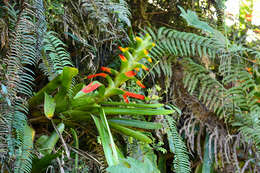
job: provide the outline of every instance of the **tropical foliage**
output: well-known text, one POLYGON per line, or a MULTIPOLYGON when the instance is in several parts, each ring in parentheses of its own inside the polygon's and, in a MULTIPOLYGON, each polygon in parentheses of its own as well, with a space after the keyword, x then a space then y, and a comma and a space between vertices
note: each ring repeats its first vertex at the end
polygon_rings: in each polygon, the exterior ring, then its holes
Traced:
POLYGON ((228 28, 225 24, 224 1, 219 0, 207 1, 198 0, 181 2, 135 0, 137 1, 115 0, 78 1, 36 0, 13 1, 5 0, 0 2, 0 86, 0 165, 2 172, 28 173, 49 172, 108 172, 112 173, 127 172, 161 173, 172 172, 180 173, 197 172, 260 172, 260 116, 260 77, 258 68, 260 61, 259 41, 248 43, 245 38, 249 29, 257 31, 250 18, 252 7, 244 4, 240 11, 239 25, 228 28), (237 35, 244 38, 236 39, 237 35))

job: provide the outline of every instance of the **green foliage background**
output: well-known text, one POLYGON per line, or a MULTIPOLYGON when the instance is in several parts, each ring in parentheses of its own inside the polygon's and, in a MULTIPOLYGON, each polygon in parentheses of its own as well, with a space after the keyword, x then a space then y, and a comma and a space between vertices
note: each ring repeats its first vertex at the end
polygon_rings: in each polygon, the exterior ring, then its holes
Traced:
POLYGON ((173 172, 179 173, 194 172, 260 172, 259 158, 260 140, 260 78, 259 67, 260 61, 259 40, 250 43, 246 42, 247 30, 253 30, 257 34, 258 26, 254 26, 248 18, 251 14, 253 1, 247 0, 251 5, 241 5, 238 24, 229 27, 225 25, 224 0, 199 0, 175 1, 159 0, 155 1, 141 0, 82 0, 78 1, 58 0, 2 0, 0 4, 0 155, 0 166, 2 171, 19 173, 30 172, 130 172, 164 173, 173 172), (109 67, 112 72, 104 78, 99 77, 93 81, 85 76, 98 73, 101 66, 109 67), (126 91, 147 96, 142 101, 129 97, 130 103, 124 103, 126 91), (92 82, 100 87, 85 94, 82 88, 91 86, 92 82), (124 75, 135 67, 136 77, 124 75), (127 62, 120 60, 119 53, 126 58, 127 62), (148 88, 140 88, 137 80, 148 88), (118 49, 119 46, 130 50, 118 49), (147 56, 144 50, 149 51, 147 56), (146 61, 150 58, 152 63, 146 61), (150 70, 146 71, 144 65, 150 70))

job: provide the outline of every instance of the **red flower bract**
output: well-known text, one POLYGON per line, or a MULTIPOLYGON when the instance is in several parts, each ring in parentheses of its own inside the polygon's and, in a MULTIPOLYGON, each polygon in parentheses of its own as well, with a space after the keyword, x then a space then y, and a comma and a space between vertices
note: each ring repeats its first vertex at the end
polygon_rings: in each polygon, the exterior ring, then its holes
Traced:
POLYGON ((128 103, 129 103, 129 99, 128 101, 127 95, 124 94, 123 97, 125 102, 128 103))
POLYGON ((250 22, 252 21, 252 15, 250 14, 246 14, 245 19, 250 22))
POLYGON ((101 70, 106 72, 111 73, 111 69, 107 67, 103 67, 102 65, 101 70))
POLYGON ((128 77, 132 77, 136 75, 137 74, 133 71, 127 71, 129 72, 125 72, 125 75, 128 77))
POLYGON ((89 93, 101 86, 99 83, 95 83, 91 82, 91 83, 82 89, 81 91, 85 93, 89 93))
POLYGON ((141 81, 137 80, 136 82, 138 86, 139 85, 141 88, 145 88, 145 87, 141 82, 141 81))
POLYGON ((87 79, 89 79, 100 76, 100 77, 104 77, 104 78, 108 75, 105 73, 98 73, 96 74, 87 76, 87 79))
POLYGON ((119 56, 122 61, 125 62, 127 61, 126 57, 120 54, 119 56))
POLYGON ((125 95, 130 97, 139 99, 144 100, 145 98, 145 96, 143 95, 138 94, 134 93, 133 93, 126 91, 123 96, 125 95))

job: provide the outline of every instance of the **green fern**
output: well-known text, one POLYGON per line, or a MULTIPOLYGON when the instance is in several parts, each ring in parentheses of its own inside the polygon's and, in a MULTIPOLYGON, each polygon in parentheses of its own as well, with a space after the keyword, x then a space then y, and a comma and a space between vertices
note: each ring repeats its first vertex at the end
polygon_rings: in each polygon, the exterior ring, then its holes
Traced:
MULTIPOLYGON (((32 152, 33 148, 32 143, 28 138, 33 138, 33 134, 28 134, 27 115, 28 111, 27 104, 27 99, 34 95, 32 94, 34 83, 34 73, 32 70, 38 63, 40 57, 40 53, 39 51, 41 46, 42 40, 35 28, 39 29, 41 27, 37 27, 41 22, 38 15, 35 19, 35 14, 39 8, 34 8, 29 4, 25 3, 22 11, 15 11, 13 6, 6 7, 8 12, 10 37, 9 49, 5 60, 7 67, 7 72, 6 72, 8 83, 7 87, 8 89, 8 94, 6 97, 11 101, 4 114, 4 119, 1 118, 7 126, 7 134, 6 139, 10 158, 15 158, 14 168, 13 172, 23 173, 24 172, 30 172, 32 160, 32 152), (35 21, 39 21, 39 23, 35 25, 35 21)), ((37 2, 42 4, 41 0, 37 2)))
POLYGON ((63 67, 68 66, 72 66, 69 53, 64 49, 65 45, 59 38, 54 35, 56 35, 55 32, 51 31, 49 32, 47 32, 44 38, 43 42, 43 46, 42 50, 43 54, 42 59, 43 62, 40 65, 40 67, 49 78, 50 80, 54 78, 58 74, 62 71, 63 67))
POLYGON ((154 60, 159 59, 159 64, 154 68, 154 72, 159 76, 168 75, 167 71, 171 71, 172 66, 179 58, 183 68, 184 76, 183 80, 184 86, 191 95, 195 96, 206 106, 207 110, 214 112, 220 116, 217 118, 224 118, 226 122, 233 121, 233 125, 237 125, 244 136, 245 142, 250 142, 249 139, 253 140, 253 142, 259 149, 259 143, 260 135, 256 132, 260 130, 259 120, 259 106, 256 98, 257 90, 257 86, 253 75, 246 71, 246 68, 251 66, 248 57, 259 62, 260 52, 256 50, 247 48, 237 44, 233 44, 218 31, 199 19, 194 12, 180 8, 182 12, 181 16, 186 20, 189 25, 203 31, 203 37, 192 33, 181 32, 163 27, 155 31, 150 28, 146 29, 156 43, 156 46, 150 52, 154 60), (166 67, 163 62, 169 62, 166 67))
POLYGON ((165 124, 167 128, 167 133, 170 149, 171 152, 175 154, 173 163, 174 169, 176 172, 180 173, 184 173, 191 172, 190 164, 189 160, 188 151, 187 151, 185 143, 182 140, 182 139, 178 133, 176 125, 176 121, 170 116, 166 116, 166 120, 165 124))

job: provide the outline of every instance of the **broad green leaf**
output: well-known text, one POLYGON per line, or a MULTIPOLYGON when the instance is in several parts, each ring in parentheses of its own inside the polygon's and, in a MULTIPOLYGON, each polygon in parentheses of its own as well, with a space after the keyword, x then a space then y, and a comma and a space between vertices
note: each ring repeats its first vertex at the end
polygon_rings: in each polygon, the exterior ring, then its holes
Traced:
POLYGON ((42 103, 44 99, 44 93, 50 94, 61 85, 61 75, 59 75, 52 80, 43 88, 38 92, 37 92, 35 96, 32 97, 29 101, 29 103, 30 107, 34 107, 42 103))
POLYGON ((113 166, 108 167, 106 170, 110 173, 160 173, 160 172, 154 165, 146 156, 143 161, 138 160, 130 157, 126 158, 128 159, 123 159, 120 163, 120 164, 113 166))
POLYGON ((35 141, 36 146, 40 146, 50 137, 46 135, 42 135, 41 137, 40 135, 40 139, 39 137, 36 142, 35 141))
POLYGON ((127 119, 119 118, 115 118, 113 119, 109 119, 109 122, 115 123, 119 125, 125 126, 134 127, 145 129, 159 129, 163 127, 161 123, 156 123, 143 121, 137 120, 127 119))
MULTIPOLYGON (((59 138, 59 136, 57 132, 55 130, 51 135, 43 144, 39 146, 39 152, 43 154, 44 155, 50 154, 55 146, 59 138)), ((57 128, 60 134, 62 134, 65 128, 65 125, 62 123, 61 123, 57 125, 57 128)))
POLYGON ((112 148, 113 156, 115 160, 115 161, 119 163, 118 156, 118 155, 115 144, 113 138, 112 134, 110 130, 110 128, 108 124, 108 122, 104 111, 101 107, 100 109, 100 117, 103 124, 104 125, 107 132, 108 133, 111 145, 109 146, 112 148))
POLYGON ((49 95, 45 93, 44 106, 44 112, 45 116, 49 119, 52 119, 53 116, 55 111, 56 104, 54 99, 49 95))
POLYGON ((52 160, 53 160, 60 156, 62 154, 60 153, 57 153, 53 154, 48 154, 43 157, 39 159, 38 158, 34 159, 33 158, 32 169, 31 173, 45 173, 48 166, 51 165, 52 160))
POLYGON ((91 119, 91 113, 86 111, 74 110, 67 110, 69 111, 62 112, 61 115, 67 119, 75 121, 82 121, 91 119))
POLYGON ((138 131, 134 130, 131 129, 117 124, 112 122, 109 122, 109 126, 110 124, 112 128, 113 126, 113 129, 117 130, 117 131, 129 136, 131 136, 143 142, 150 143, 152 143, 152 140, 144 134, 138 131))
POLYGON ((78 74, 78 69, 72 67, 68 67, 66 65, 63 69, 63 71, 61 77, 62 85, 66 90, 69 89, 71 84, 72 78, 78 74))
POLYGON ((206 137, 204 147, 203 166, 202 164, 202 173, 213 173, 214 169, 214 145, 215 144, 211 143, 212 146, 210 146, 210 141, 209 143, 210 137, 209 139, 209 134, 207 134, 206 137))
POLYGON ((139 104, 135 103, 131 103, 117 102, 103 102, 99 104, 103 105, 107 105, 120 106, 135 107, 150 108, 158 108, 163 106, 163 104, 143 104, 137 103, 139 104))
POLYGON ((103 148, 106 159, 107 162, 109 166, 117 165, 120 162, 114 158, 114 154, 118 154, 117 153, 113 153, 113 151, 111 147, 111 141, 107 130, 105 126, 101 120, 101 119, 93 115, 92 116, 92 117, 94 121, 96 126, 101 139, 101 141, 103 148))
POLYGON ((160 109, 152 109, 136 108, 130 108, 108 107, 103 107, 104 110, 106 114, 123 115, 164 115, 171 114, 175 111, 172 110, 160 109))

